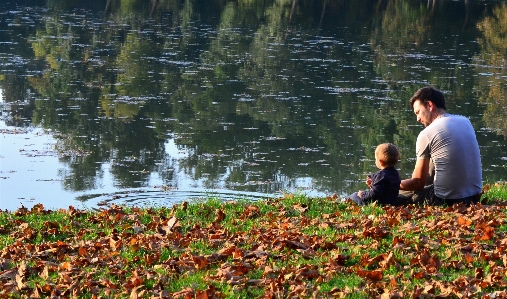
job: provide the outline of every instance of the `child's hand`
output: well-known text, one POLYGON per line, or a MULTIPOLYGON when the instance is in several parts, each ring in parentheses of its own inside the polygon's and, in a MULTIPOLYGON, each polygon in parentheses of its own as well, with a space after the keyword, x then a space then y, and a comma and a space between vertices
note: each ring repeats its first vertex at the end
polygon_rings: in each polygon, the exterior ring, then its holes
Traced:
POLYGON ((370 175, 368 175, 366 180, 366 184, 369 185, 367 186, 371 188, 372 180, 370 175))
POLYGON ((364 191, 358 191, 357 195, 360 197, 362 196, 363 192, 364 191))

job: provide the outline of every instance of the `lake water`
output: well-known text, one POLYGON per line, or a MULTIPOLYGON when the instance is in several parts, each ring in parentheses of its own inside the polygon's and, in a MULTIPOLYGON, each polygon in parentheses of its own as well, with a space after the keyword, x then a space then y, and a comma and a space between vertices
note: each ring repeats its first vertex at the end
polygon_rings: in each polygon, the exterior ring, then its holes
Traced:
POLYGON ((48 208, 96 208, 105 203, 158 206, 167 206, 185 200, 215 195, 225 199, 255 199, 287 193, 301 193, 318 196, 337 194, 341 196, 366 187, 364 178, 376 170, 373 155, 376 144, 393 141, 400 149, 402 157, 398 167, 403 177, 409 177, 414 166, 415 138, 421 129, 408 103, 409 98, 420 86, 433 85, 446 92, 448 112, 468 116, 473 123, 481 149, 484 182, 506 181, 507 177, 507 67, 507 25, 502 21, 507 15, 507 5, 501 1, 347 1, 284 0, 216 1, 143 1, 91 0, 78 4, 63 0, 29 1, 3 1, 0 5, 0 208, 9 210, 41 203, 48 208))

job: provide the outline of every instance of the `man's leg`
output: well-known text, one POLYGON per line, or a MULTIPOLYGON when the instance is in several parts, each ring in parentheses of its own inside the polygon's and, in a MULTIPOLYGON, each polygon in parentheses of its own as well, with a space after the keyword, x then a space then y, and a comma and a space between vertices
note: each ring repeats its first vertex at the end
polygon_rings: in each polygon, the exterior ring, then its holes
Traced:
POLYGON ((414 199, 415 192, 413 191, 408 191, 400 190, 397 199, 399 205, 406 205, 415 204, 414 199))
POLYGON ((444 203, 435 202, 434 197, 434 189, 433 185, 429 185, 424 187, 424 189, 420 191, 406 191, 400 190, 399 194, 397 198, 400 205, 405 205, 414 204, 419 206, 430 205, 440 205, 444 203))
POLYGON ((433 182, 435 175, 435 166, 432 159, 430 159, 429 167, 429 171, 427 180, 426 185, 423 190, 419 191, 408 191, 400 190, 399 194, 397 198, 400 205, 404 205, 415 204, 420 206, 427 205, 442 205, 444 202, 438 203, 433 199, 434 193, 433 182))

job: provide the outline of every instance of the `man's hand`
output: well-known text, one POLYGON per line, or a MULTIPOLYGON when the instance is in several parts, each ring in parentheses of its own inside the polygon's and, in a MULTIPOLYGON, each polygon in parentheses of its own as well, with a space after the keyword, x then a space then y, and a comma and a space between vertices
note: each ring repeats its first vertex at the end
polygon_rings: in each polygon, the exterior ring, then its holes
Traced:
POLYGON ((400 190, 411 191, 418 191, 423 190, 427 180, 429 171, 429 167, 430 159, 417 159, 413 173, 411 179, 402 180, 400 186, 400 190))

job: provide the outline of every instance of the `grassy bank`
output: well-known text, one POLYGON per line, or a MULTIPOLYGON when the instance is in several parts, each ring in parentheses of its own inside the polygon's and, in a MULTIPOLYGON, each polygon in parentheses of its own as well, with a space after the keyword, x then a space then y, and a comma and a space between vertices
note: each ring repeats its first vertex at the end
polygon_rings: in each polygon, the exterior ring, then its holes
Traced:
POLYGON ((507 185, 497 185, 487 191, 488 205, 441 207, 382 207, 374 205, 360 207, 347 203, 337 203, 335 198, 312 198, 289 194, 281 198, 255 202, 222 202, 216 199, 180 204, 171 208, 142 209, 112 206, 100 211, 85 211, 72 208, 52 212, 39 205, 32 208, 0 213, 0 298, 277 298, 417 298, 481 298, 507 298, 507 210, 503 203, 507 196, 507 185))

